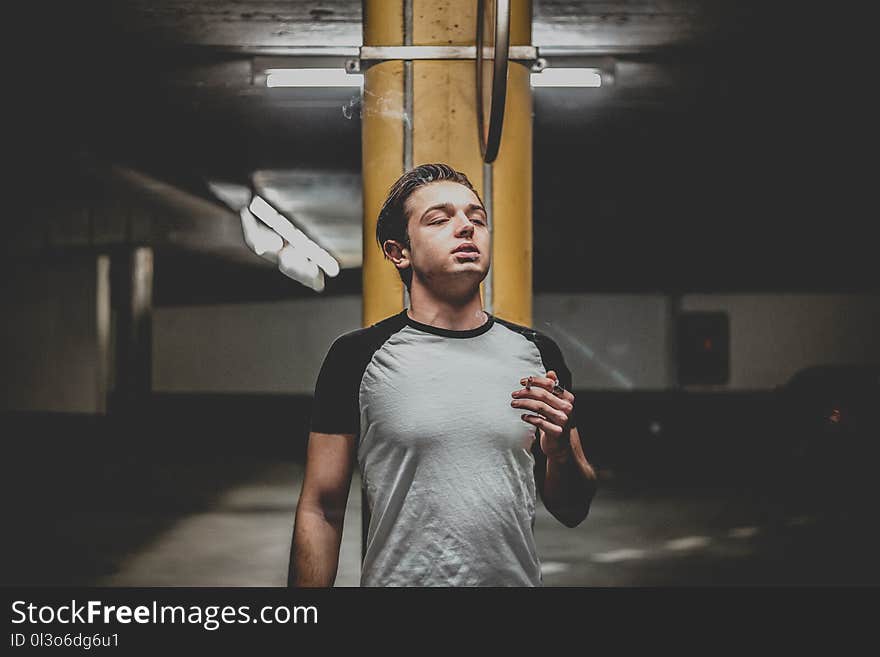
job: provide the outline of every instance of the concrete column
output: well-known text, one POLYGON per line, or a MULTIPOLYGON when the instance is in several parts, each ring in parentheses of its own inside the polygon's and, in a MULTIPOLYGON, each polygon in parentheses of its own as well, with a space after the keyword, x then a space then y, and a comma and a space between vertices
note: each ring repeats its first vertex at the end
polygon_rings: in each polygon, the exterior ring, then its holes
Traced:
POLYGON ((96 412, 100 414, 106 414, 108 410, 108 398, 111 378, 110 365, 112 361, 111 350, 111 319, 112 315, 111 304, 111 263, 110 256, 106 254, 96 255, 96 287, 95 291, 96 353, 97 364, 96 371, 96 412))
POLYGON ((152 330, 153 252, 148 246, 122 250, 113 256, 111 263, 112 303, 115 313, 116 366, 115 387, 111 411, 118 413, 135 413, 146 407, 151 391, 152 330))

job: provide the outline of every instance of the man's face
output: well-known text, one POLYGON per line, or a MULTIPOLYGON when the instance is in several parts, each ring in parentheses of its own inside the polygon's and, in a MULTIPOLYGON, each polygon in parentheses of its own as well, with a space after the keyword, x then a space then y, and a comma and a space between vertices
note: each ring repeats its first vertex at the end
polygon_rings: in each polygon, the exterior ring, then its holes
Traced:
POLYGON ((476 194, 464 185, 450 181, 439 181, 420 186, 407 200, 408 232, 410 239, 409 260, 415 274, 423 284, 442 294, 467 294, 486 277, 490 264, 490 237, 486 212, 476 194), (460 250, 464 245, 468 245, 471 250, 460 250))

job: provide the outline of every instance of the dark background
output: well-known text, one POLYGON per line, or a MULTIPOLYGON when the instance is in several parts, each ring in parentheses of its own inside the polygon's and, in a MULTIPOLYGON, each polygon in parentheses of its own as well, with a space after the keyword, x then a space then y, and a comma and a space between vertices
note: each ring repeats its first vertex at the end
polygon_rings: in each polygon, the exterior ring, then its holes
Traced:
MULTIPOLYGON (((566 46, 617 60, 616 84, 603 89, 534 91, 534 293, 855 293, 874 297, 878 291, 873 175, 877 143, 871 22, 867 3, 796 3, 672 0, 665 2, 572 2, 535 0, 535 45, 566 46)), ((31 266, 61 267, 64 262, 149 244, 155 255, 154 307, 319 298, 237 244, 223 242, 231 216, 206 186, 210 179, 246 184, 253 171, 271 169, 360 173, 360 123, 342 115, 352 93, 344 90, 269 90, 251 84, 249 59, 291 46, 359 46, 360 2, 141 2, 18 2, 6 9, 7 48, 3 283, 9 292, 22 284, 31 266), (120 180, 119 169, 141 173, 166 185, 149 199, 167 210, 143 213, 145 190, 120 180)), ((608 536, 627 519, 644 541, 658 505, 694 504, 712 519, 768 520, 770 530, 742 561, 696 557, 633 568, 597 567, 558 583, 608 584, 873 583, 879 581, 873 560, 878 369, 874 362, 809 370, 775 390, 576 391, 591 411, 582 430, 591 459, 606 473, 606 510, 583 525, 589 535, 608 536), (805 515, 819 519, 806 534, 793 533, 784 520, 805 515), (649 428, 657 421, 664 427, 661 442, 649 428)), ((154 394, 135 411, 103 415, 11 410, 3 413, 5 498, 10 503, 3 584, 89 583, 118 571, 122 557, 136 552, 182 517, 211 508, 224 489, 254 476, 266 462, 303 463, 311 399, 283 394, 154 394)), ((361 293, 360 269, 351 267, 329 281, 324 295, 361 293)), ((3 312, 15 337, 17 312, 11 303, 3 312)))

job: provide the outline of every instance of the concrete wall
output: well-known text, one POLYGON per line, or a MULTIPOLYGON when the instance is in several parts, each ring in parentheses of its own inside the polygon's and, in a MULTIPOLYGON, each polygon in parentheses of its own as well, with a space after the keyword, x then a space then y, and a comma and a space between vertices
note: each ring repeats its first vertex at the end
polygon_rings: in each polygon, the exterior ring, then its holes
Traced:
POLYGON ((880 363, 880 296, 859 295, 755 294, 734 294, 730 295, 688 295, 683 300, 683 309, 698 311, 724 311, 728 313, 730 324, 730 382, 726 389, 764 389, 783 384, 800 369, 815 365, 880 363))
MULTIPOLYGON (((322 360, 335 336, 360 327, 361 303, 359 295, 323 299, 257 304, 157 308, 154 313, 153 384, 157 392, 239 392, 311 394, 322 360)), ((560 345, 578 388, 664 388, 667 375, 664 346, 667 312, 663 297, 626 295, 540 295, 535 301, 534 326, 554 338, 560 345)))
MULTIPOLYGON (((158 308, 154 314, 154 390, 161 392, 234 392, 311 394, 323 357, 335 337, 360 326, 361 301, 356 296, 260 304, 158 308)), ((731 321, 731 382, 720 389, 761 390, 784 384, 797 370, 817 364, 880 362, 880 298, 867 295, 687 295, 682 302, 683 310, 724 310, 731 321)), ((573 374, 575 387, 584 390, 660 390, 668 388, 671 374, 668 345, 671 338, 668 299, 659 295, 538 294, 534 306, 534 327, 556 339, 573 374)))
POLYGON ((337 336, 361 325, 361 296, 337 296, 314 300, 299 300, 269 303, 156 308, 153 317, 153 389, 158 392, 258 393, 312 394, 318 371, 329 347, 337 336))
MULTIPOLYGON (((160 392, 311 394, 324 355, 336 336, 360 326, 361 302, 359 295, 270 303, 156 308, 153 319, 153 390, 160 392)), ((102 334, 101 286, 106 285, 106 271, 92 255, 55 262, 16 266, 5 276, 0 301, 4 310, 2 341, 2 410, 102 413, 104 398, 102 367, 108 367, 106 327, 102 334)), ((729 313, 731 330, 731 381, 721 389, 760 390, 784 384, 797 370, 819 364, 880 363, 880 297, 867 295, 731 295, 687 295, 682 302, 683 310, 721 310, 729 313)), ((610 295, 550 294, 535 297, 533 326, 554 338, 560 346, 579 390, 665 389, 668 385, 671 367, 668 360, 669 310, 666 298, 658 295, 610 295)))
MULTIPOLYGON (((75 412, 94 413, 103 409, 104 400, 97 320, 97 296, 100 268, 95 257, 83 255, 56 261, 20 264, 5 270, 0 302, 4 316, 0 337, 0 352, 2 360, 2 410, 75 412)), ((107 285, 107 270, 103 269, 102 285, 107 285)))
POLYGON ((545 294, 534 297, 533 327, 547 334, 557 342, 572 373, 574 388, 581 389, 661 389, 667 387, 670 367, 668 360, 666 342, 668 334, 669 310, 667 299, 658 295, 599 295, 577 294, 545 294))

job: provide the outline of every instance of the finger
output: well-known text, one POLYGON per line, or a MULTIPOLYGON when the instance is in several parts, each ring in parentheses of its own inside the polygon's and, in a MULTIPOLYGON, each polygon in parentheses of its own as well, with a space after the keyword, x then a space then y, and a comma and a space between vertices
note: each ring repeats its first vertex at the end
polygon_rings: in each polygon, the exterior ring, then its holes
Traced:
POLYGON ((511 406, 520 409, 529 410, 539 414, 561 427, 566 425, 569 420, 568 414, 562 411, 552 407, 545 403, 537 400, 520 398, 512 401, 511 406))
POLYGON ((521 379, 520 383, 527 388, 538 386, 549 391, 552 390, 554 384, 554 380, 547 377, 536 375, 532 375, 521 379))
POLYGON ((536 426, 555 438, 562 434, 562 427, 555 424, 540 416, 526 414, 521 415, 521 419, 531 425, 536 426))
POLYGON ((551 385, 551 391, 553 395, 558 397, 562 396, 557 390, 557 386, 562 387, 558 377, 554 370, 547 371, 547 378, 554 383, 551 385))
POLYGON ((556 397, 564 397, 565 390, 562 386, 556 373, 553 369, 547 372, 547 378, 554 382, 551 388, 552 394, 556 397), (557 385, 562 389, 563 393, 561 395, 557 390, 557 385))
POLYGON ((546 389, 535 387, 530 389, 523 389, 515 391, 510 395, 515 399, 536 399, 568 414, 573 410, 574 395, 566 390, 562 396, 546 391, 546 389))

